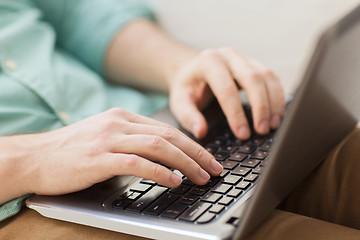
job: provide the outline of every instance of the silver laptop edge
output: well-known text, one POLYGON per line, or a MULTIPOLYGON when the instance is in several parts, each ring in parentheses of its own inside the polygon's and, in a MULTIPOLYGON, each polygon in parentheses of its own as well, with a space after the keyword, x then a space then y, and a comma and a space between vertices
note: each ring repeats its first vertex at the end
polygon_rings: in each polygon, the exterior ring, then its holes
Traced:
MULTIPOLYGON (((302 82, 289 108, 281 127, 277 132, 276 139, 266 165, 266 169, 262 174, 256 187, 252 189, 235 203, 217 219, 207 224, 195 224, 148 216, 142 216, 126 212, 113 211, 109 205, 114 198, 128 189, 131 183, 139 181, 138 178, 123 176, 96 185, 89 189, 76 193, 60 196, 32 196, 26 202, 27 206, 48 217, 140 236, 157 239, 239 239, 244 237, 272 211, 301 180, 305 178, 323 159, 327 153, 347 135, 355 127, 360 115, 360 82, 360 50, 358 44, 360 37, 360 6, 323 34, 319 41, 302 82), (233 216, 240 217, 241 221, 238 228, 226 222, 233 216)), ((156 119, 165 121, 173 125, 178 125, 167 109, 156 114, 156 119)))

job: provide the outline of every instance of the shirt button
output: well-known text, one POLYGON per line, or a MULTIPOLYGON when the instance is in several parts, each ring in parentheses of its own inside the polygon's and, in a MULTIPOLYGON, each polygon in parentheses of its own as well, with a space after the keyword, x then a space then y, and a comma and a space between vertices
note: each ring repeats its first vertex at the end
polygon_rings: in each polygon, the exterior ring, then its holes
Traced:
POLYGON ((70 117, 68 113, 63 111, 62 111, 58 113, 59 116, 62 121, 67 122, 69 121, 70 117))
POLYGON ((15 61, 11 59, 7 59, 6 61, 5 59, 5 67, 8 69, 12 71, 16 70, 18 66, 16 62, 15 61))

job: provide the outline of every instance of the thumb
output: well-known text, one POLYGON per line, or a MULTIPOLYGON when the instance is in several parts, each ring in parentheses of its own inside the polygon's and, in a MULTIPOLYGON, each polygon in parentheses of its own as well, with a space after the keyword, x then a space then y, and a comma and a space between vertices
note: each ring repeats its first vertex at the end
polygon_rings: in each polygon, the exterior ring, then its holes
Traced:
POLYGON ((205 118, 196 105, 189 96, 184 96, 175 98, 170 99, 170 107, 173 113, 179 122, 185 129, 193 134, 196 138, 200 139, 205 137, 208 129, 207 123, 205 118))

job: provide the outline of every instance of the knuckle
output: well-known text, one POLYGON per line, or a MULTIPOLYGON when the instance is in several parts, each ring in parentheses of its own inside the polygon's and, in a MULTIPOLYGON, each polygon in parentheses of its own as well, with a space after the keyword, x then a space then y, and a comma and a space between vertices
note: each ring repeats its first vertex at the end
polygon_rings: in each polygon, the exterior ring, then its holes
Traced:
POLYGON ((149 136, 148 139, 148 143, 150 147, 150 148, 154 149, 158 149, 162 146, 163 142, 163 138, 159 136, 155 135, 156 136, 149 136))
POLYGON ((162 166, 161 166, 157 164, 155 164, 153 169, 152 172, 152 179, 156 179, 154 180, 162 178, 163 174, 163 170, 162 166))
POLYGON ((261 73, 257 71, 254 71, 250 73, 249 76, 249 77, 253 83, 258 84, 262 84, 263 82, 263 77, 261 73))
POLYGON ((118 107, 116 107, 109 109, 107 112, 111 115, 118 116, 122 116, 127 113, 127 111, 123 109, 118 107))
POLYGON ((222 47, 218 50, 221 52, 225 54, 232 54, 236 53, 236 50, 234 48, 227 46, 223 46, 225 47, 222 47))
POLYGON ((124 168, 135 169, 137 167, 138 161, 138 157, 135 155, 129 155, 124 159, 123 164, 126 167, 124 168))
POLYGON ((167 126, 165 127, 164 127, 162 131, 163 131, 161 135, 167 140, 171 140, 176 138, 177 133, 176 132, 173 128, 174 127, 167 126))
POLYGON ((204 151, 205 151, 202 147, 198 146, 197 146, 195 150, 195 158, 198 159, 202 159, 204 155, 204 151))

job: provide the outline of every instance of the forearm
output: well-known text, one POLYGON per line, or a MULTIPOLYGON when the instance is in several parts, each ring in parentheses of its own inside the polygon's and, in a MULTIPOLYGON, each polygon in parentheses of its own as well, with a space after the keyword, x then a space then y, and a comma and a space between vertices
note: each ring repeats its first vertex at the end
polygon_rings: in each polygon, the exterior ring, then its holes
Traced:
POLYGON ((0 205, 8 201, 26 194, 29 193, 28 187, 29 181, 29 176, 33 170, 32 165, 29 161, 27 161, 31 151, 29 147, 27 151, 25 146, 29 146, 29 137, 25 135, 21 136, 0 137, 0 180, 1 184, 0 205))
POLYGON ((180 66, 192 59, 199 53, 196 50, 175 41, 149 20, 140 19, 130 23, 115 36, 106 53, 105 66, 107 76, 111 81, 143 89, 159 90, 164 92, 168 91, 169 84, 174 74, 180 66))

